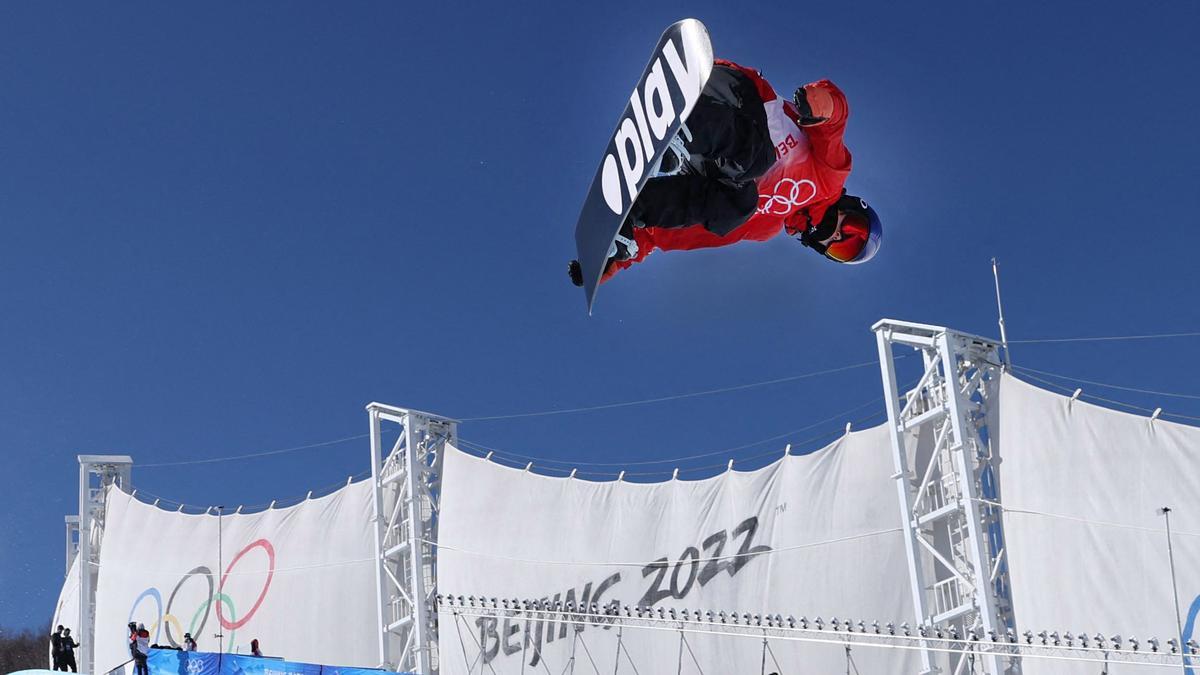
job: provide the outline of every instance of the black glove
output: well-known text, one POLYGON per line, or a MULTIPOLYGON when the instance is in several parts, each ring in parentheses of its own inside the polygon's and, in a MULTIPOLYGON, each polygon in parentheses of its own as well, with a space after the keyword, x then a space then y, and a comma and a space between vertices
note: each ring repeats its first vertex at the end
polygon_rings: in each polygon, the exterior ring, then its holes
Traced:
POLYGON ((810 126, 819 124, 827 121, 827 117, 814 116, 811 107, 808 102, 805 87, 800 87, 795 90, 793 100, 799 113, 799 124, 802 126, 810 126))
POLYGON ((815 223, 809 218, 806 226, 797 238, 804 246, 815 249, 818 253, 824 254, 827 247, 823 242, 827 241, 833 236, 837 229, 838 211, 837 207, 829 207, 821 221, 815 223))

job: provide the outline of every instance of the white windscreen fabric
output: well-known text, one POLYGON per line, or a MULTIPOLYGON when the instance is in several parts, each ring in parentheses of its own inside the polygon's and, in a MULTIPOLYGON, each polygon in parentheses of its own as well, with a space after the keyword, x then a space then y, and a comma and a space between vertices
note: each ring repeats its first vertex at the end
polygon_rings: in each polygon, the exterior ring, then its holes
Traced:
MULTIPOLYGON (((889 441, 884 426, 850 434, 814 454, 785 457, 755 472, 728 471, 711 479, 644 484, 549 477, 506 467, 448 447, 444 462, 438 561, 439 593, 453 595, 644 605, 682 609, 819 617, 900 623, 913 618, 889 441)), ((574 635, 563 624, 526 625, 525 620, 455 615, 443 606, 439 619, 441 672, 446 675, 477 673, 563 672, 574 650, 576 668, 604 673, 676 673, 683 648, 682 673, 697 673, 692 654, 706 673, 760 673, 763 655, 762 639, 689 634, 684 646, 677 632, 624 628, 621 642, 629 654, 616 663, 617 631, 611 625, 591 624, 574 635)), ((845 672, 847 654, 842 646, 773 640, 765 671, 845 672)), ((918 663, 913 652, 862 647, 852 651, 852 672, 916 672, 918 663)))
MULTIPOLYGON (((1016 620, 1022 630, 1049 631, 1159 638, 1165 648, 1166 640, 1179 634, 1164 519, 1159 508, 1170 506, 1173 547, 1184 640, 1200 637, 1194 630, 1200 603, 1200 428, 1114 411, 1052 393, 1005 375, 1001 383, 999 445, 1003 460, 1000 477, 1005 507, 1004 523, 1016 620)), ((1024 659, 1025 675, 1098 672, 1096 665, 1024 659)), ((1110 673, 1159 671, 1135 666, 1112 666, 1110 673)))
MULTIPOLYGON (((79 635, 79 585, 80 581, 79 572, 80 558, 76 556, 70 567, 66 576, 57 601, 53 618, 50 625, 52 630, 59 625, 71 629, 74 638, 79 635)), ((48 646, 48 659, 53 667, 53 665, 48 646)))
POLYGON ((96 606, 95 649, 97 672, 104 672, 129 658, 124 638, 128 621, 143 622, 150 631, 152 644, 181 644, 183 632, 191 632, 202 651, 247 652, 250 640, 258 638, 264 654, 303 662, 371 667, 378 663, 378 650, 371 481, 362 481, 294 506, 246 514, 204 515, 177 513, 146 504, 114 488, 107 495, 106 526, 100 556, 96 606))

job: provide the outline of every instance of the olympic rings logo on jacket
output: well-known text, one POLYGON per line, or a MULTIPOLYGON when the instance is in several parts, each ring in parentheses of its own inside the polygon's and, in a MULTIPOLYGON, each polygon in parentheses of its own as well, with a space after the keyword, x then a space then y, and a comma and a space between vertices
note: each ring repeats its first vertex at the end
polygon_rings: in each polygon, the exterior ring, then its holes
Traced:
POLYGON ((818 192, 816 184, 812 181, 807 179, 796 180, 789 178, 782 178, 777 182, 770 195, 759 194, 759 205, 756 213, 783 216, 789 215, 798 208, 805 205, 815 198, 818 192), (785 188, 782 192, 780 188, 785 188))

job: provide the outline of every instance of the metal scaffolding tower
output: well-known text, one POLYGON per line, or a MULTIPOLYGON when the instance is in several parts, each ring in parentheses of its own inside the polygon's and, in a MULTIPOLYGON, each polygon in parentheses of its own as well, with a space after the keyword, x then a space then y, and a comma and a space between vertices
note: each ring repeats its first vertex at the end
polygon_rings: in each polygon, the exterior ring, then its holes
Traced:
MULTIPOLYGON (((872 327, 877 337, 902 521, 907 534, 905 539, 915 617, 924 635, 956 635, 967 641, 972 630, 983 640, 1015 628, 1004 548, 997 469, 995 406, 1002 361, 995 341, 934 326, 883 319, 872 327), (900 397, 893 349, 897 344, 917 349, 923 360, 923 374, 915 387, 900 397)), ((1019 658, 988 654, 978 663, 988 675, 1018 675, 1021 671, 1019 658)), ((939 660, 932 651, 921 650, 924 672, 966 672, 966 658, 939 660)))
POLYGON ((72 529, 77 527, 77 541, 75 555, 79 556, 79 616, 77 622, 77 639, 81 646, 78 667, 81 673, 94 672, 94 630, 96 585, 99 570, 98 566, 106 515, 105 500, 107 488, 114 485, 125 490, 131 490, 131 473, 133 461, 128 455, 79 455, 79 514, 74 524, 68 516, 67 523, 68 572, 71 567, 72 529))
POLYGON ((379 641, 379 666, 393 670, 433 675, 438 672, 437 634, 435 602, 436 590, 436 548, 443 452, 445 444, 457 441, 457 421, 418 411, 372 403, 367 406, 370 423, 371 462, 373 487, 373 520, 375 524, 376 591, 378 595, 379 641), (399 432, 388 453, 384 456, 383 435, 391 430, 399 432))
POLYGON ((65 533, 65 568, 64 575, 69 575, 72 564, 73 564, 79 548, 79 517, 76 515, 69 515, 64 517, 65 533))

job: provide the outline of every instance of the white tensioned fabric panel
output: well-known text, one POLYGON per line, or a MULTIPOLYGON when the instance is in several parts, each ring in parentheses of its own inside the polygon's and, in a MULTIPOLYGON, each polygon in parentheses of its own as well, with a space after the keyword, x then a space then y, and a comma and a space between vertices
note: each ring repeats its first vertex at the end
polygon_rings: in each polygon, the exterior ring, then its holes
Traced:
MULTIPOLYGON (((888 436, 883 426, 848 435, 816 453, 782 459, 756 472, 729 471, 710 479, 643 484, 549 477, 513 469, 448 448, 443 472, 438 567, 440 594, 640 605, 719 611, 819 617, 898 623, 913 619, 888 436)), ((632 658, 616 664, 617 632, 610 624, 589 624, 575 636, 565 625, 454 615, 444 606, 439 618, 440 662, 443 675, 468 673, 468 663, 483 655, 473 672, 526 673, 563 673, 574 648, 576 669, 592 673, 591 658, 601 673, 677 673, 681 645, 678 632, 625 628, 622 641, 632 658)), ((688 644, 706 673, 759 673, 763 655, 761 639, 687 635, 688 644)), ((787 673, 803 663, 806 672, 846 672, 846 656, 843 647, 774 640, 770 647, 787 673)), ((860 672, 916 672, 915 652, 859 647, 851 655, 860 672)), ((688 652, 684 651, 682 673, 698 672, 688 652)), ((766 673, 777 670, 768 656, 766 673)))
MULTIPOLYGON (((1022 630, 1051 631, 1159 638, 1166 649, 1166 640, 1178 634, 1164 518, 1158 509, 1169 505, 1184 639, 1200 638, 1195 626, 1200 605, 1200 428, 1117 412, 1045 391, 1007 375, 1002 378, 1000 408, 1001 483, 1005 508, 1005 531, 1016 619, 1022 630)), ((1024 659, 1024 673, 1097 673, 1096 664, 1071 664, 1024 659)), ((1147 667, 1112 666, 1110 673, 1148 672, 1147 667)))
MULTIPOLYGON (((51 630, 60 625, 71 630, 74 638, 78 639, 79 629, 79 571, 80 557, 76 556, 64 581, 51 624, 51 630)), ((50 662, 49 647, 47 647, 48 662, 50 662)), ((78 649, 76 655, 78 659, 78 649)))
POLYGON ((184 631, 196 637, 200 650, 246 653, 251 639, 258 638, 264 653, 294 661, 342 665, 374 666, 378 660, 376 597, 373 560, 372 493, 370 481, 362 481, 294 506, 241 515, 227 513, 220 524, 222 552, 218 563, 218 516, 175 513, 144 503, 114 488, 107 494, 107 524, 101 551, 95 634, 97 672, 104 672, 129 658, 124 637, 128 621, 145 622, 154 644, 181 644, 184 631))

